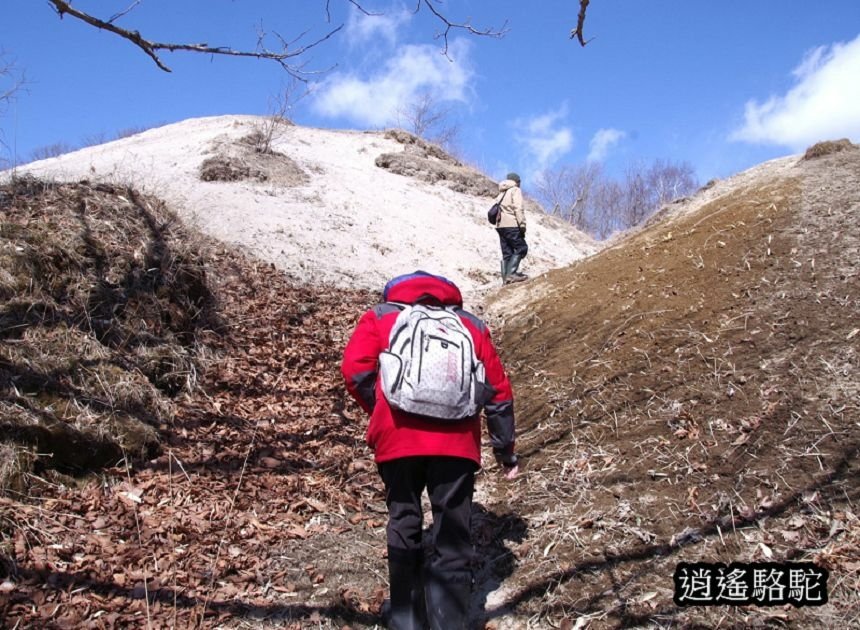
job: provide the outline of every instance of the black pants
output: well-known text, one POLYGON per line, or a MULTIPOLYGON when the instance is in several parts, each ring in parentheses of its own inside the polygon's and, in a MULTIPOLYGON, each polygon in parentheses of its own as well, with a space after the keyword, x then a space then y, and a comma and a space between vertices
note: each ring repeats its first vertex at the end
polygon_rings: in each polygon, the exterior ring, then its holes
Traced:
MULTIPOLYGON (((392 613, 408 619, 421 614, 417 611, 404 611, 419 600, 418 593, 426 594, 426 612, 431 628, 464 628, 468 611, 471 588, 471 564, 473 551, 470 536, 470 523, 474 476, 478 465, 469 459, 452 457, 408 457, 379 464, 379 470, 386 488, 386 501, 389 512, 387 535, 392 613), (429 552, 423 567, 424 555, 422 542, 423 524, 421 497, 426 487, 433 514, 429 552)), ((389 627, 412 627, 408 623, 389 627)))
POLYGON ((527 255, 528 247, 523 234, 519 227, 509 227, 505 228, 496 228, 499 235, 502 255, 502 259, 506 262, 515 255, 522 259, 527 255))

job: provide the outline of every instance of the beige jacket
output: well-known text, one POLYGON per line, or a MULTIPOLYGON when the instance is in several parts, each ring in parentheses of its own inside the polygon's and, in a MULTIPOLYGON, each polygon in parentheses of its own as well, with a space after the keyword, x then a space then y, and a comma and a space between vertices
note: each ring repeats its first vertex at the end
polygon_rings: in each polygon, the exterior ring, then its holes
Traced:
POLYGON ((501 200, 501 211, 496 226, 498 228, 518 227, 525 228, 526 224, 522 191, 515 181, 506 179, 499 184, 499 193, 493 202, 498 204, 501 200))

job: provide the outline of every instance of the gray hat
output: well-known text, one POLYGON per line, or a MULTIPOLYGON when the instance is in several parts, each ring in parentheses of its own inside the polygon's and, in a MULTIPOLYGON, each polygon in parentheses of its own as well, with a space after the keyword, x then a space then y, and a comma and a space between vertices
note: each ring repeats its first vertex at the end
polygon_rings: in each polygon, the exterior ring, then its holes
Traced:
POLYGON ((520 176, 516 173, 515 172, 511 172, 507 174, 506 179, 514 181, 519 185, 521 182, 520 176))

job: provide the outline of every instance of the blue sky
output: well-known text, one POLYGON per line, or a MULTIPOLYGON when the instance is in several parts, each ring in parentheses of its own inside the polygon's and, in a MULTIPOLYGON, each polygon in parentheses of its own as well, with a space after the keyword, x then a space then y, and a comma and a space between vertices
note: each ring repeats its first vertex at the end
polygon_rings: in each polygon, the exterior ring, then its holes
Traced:
MULTIPOLYGON (((473 26, 509 29, 499 40, 451 31, 447 58, 436 35, 443 26, 425 8, 414 14, 416 3, 368 0, 363 5, 385 15, 361 16, 347 0, 330 0, 330 21, 324 0, 141 0, 118 24, 153 40, 212 44, 253 50, 259 28, 308 43, 343 24, 339 34, 302 57, 306 70, 319 70, 309 84, 310 94, 296 103, 289 115, 299 124, 331 128, 376 129, 396 125, 399 110, 424 91, 433 95, 459 127, 458 147, 463 158, 498 179, 511 169, 524 175, 524 188, 544 169, 599 160, 610 173, 621 173, 628 164, 659 159, 689 162, 701 181, 725 177, 763 161, 802 150, 818 140, 846 137, 860 143, 860 1, 826 0, 813 4, 789 0, 593 0, 588 9, 584 35, 594 39, 584 48, 568 37, 580 6, 577 1, 461 0, 436 5, 453 21, 471 20, 473 26)), ((11 79, 23 75, 27 82, 0 114, 2 157, 26 161, 36 148, 60 142, 75 146, 122 129, 153 126, 199 116, 269 113, 273 98, 289 81, 276 63, 185 53, 163 53, 163 60, 173 71, 166 74, 132 44, 67 17, 61 21, 45 1, 9 0, 0 27, 0 47, 14 70, 0 82, 0 95, 11 79)), ((77 0, 73 5, 105 19, 134 4, 133 0, 77 0)))

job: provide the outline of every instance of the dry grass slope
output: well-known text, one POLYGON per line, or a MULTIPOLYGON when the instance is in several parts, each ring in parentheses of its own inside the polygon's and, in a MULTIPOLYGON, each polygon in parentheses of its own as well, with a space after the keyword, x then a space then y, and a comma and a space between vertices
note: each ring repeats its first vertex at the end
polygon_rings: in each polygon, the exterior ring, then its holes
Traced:
POLYGON ((127 189, 83 183, 54 185, 23 177, 0 189, 3 221, 0 230, 0 414, 0 441, 15 454, 18 465, 3 467, 0 488, 25 491, 27 474, 45 469, 78 472, 115 463, 126 453, 138 457, 158 449, 157 429, 170 423, 173 416, 172 396, 191 388, 196 380, 199 331, 215 325, 204 260, 189 235, 163 205, 127 189))
POLYGON ((739 627, 761 627, 777 622, 800 628, 850 626, 860 615, 860 553, 852 544, 860 532, 857 509, 860 485, 858 405, 860 294, 860 150, 816 150, 817 158, 799 163, 792 177, 767 180, 720 197, 693 213, 654 225, 583 262, 552 273, 522 291, 541 296, 508 322, 501 340, 518 391, 519 446, 526 458, 526 477, 503 500, 514 514, 528 517, 527 542, 513 549, 518 565, 511 582, 517 586, 500 608, 554 627, 565 619, 589 619, 593 628, 731 623, 739 627), (672 603, 672 574, 678 561, 812 560, 832 570, 830 604, 821 608, 679 608, 672 603))

